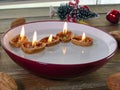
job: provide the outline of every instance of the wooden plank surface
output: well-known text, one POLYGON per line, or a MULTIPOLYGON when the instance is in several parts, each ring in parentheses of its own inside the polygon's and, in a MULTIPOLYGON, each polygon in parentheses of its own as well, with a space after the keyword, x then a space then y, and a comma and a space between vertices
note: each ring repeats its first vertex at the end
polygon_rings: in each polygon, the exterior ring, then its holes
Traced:
MULTIPOLYGON (((106 83, 106 78, 107 80, 108 76, 114 73, 120 72, 120 50, 118 50, 115 56, 105 65, 101 68, 95 72, 92 73, 85 76, 81 76, 76 78, 72 78, 67 80, 52 80, 41 77, 36 76, 25 70, 12 61, 9 57, 1 47, 1 44, 0 47, 0 72, 4 72, 9 74, 13 76, 16 81, 19 88, 19 90, 108 90, 106 83)), ((99 18, 93 19, 86 21, 88 24, 97 28, 101 29, 106 32, 112 31, 114 30, 118 30, 120 29, 120 25, 113 25, 106 21, 105 16, 105 14, 101 14, 99 18)), ((11 21, 15 20, 13 19, 15 18, 9 18, 5 19, 1 19, 0 22, 0 38, 2 34, 9 29, 11 21)), ((26 17, 27 22, 33 21, 46 20, 50 20, 50 18, 46 16, 47 17, 26 17)), ((54 18, 54 20, 58 20, 58 18, 54 18)))

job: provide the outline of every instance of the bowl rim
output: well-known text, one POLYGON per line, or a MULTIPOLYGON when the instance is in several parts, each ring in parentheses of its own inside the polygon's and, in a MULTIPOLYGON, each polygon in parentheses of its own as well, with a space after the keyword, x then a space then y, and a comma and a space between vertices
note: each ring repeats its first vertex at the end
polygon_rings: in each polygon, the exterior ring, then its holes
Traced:
MULTIPOLYGON (((37 62, 39 61, 33 61, 35 60, 25 58, 18 55, 14 53, 7 49, 4 45, 3 39, 6 34, 13 29, 18 27, 21 26, 23 26, 21 25, 20 25, 16 27, 10 28, 5 32, 4 33, 1 37, 1 45, 4 50, 10 53, 11 53, 16 56, 22 58, 20 59, 24 59, 30 61, 36 62, 42 64, 56 65, 61 65, 65 66, 63 65, 67 66, 78 65, 84 65, 97 62, 104 60, 107 60, 111 58, 117 51, 118 45, 116 39, 111 35, 101 29, 99 29, 93 26, 91 26, 87 24, 88 25, 84 24, 80 24, 83 25, 88 26, 94 28, 103 32, 110 36, 111 38, 115 40, 115 44, 116 46, 113 52, 110 53, 112 54, 110 54, 105 57, 104 58, 93 61, 92 61, 85 63, 71 64, 57 64, 53 63, 39 62, 41 61, 37 62)), ((41 22, 63 22, 65 21, 55 20, 38 20, 40 21, 36 21, 28 22, 24 24, 23 25, 34 23, 41 22)), ((68 22, 71 23, 76 23, 74 22, 68 22)), ((75 24, 79 24, 81 23, 77 23, 75 24)))

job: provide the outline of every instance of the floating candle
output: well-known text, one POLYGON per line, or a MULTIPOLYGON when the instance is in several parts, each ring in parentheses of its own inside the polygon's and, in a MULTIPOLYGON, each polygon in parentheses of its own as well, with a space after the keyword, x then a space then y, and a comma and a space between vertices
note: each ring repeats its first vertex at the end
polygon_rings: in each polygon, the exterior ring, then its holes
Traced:
POLYGON ((14 47, 21 47, 21 46, 24 42, 28 42, 28 39, 26 35, 25 37, 25 31, 24 26, 22 26, 21 33, 17 35, 10 40, 10 44, 14 47))
POLYGON ((80 46, 91 46, 93 43, 93 39, 91 37, 87 37, 84 32, 82 36, 81 35, 79 36, 74 36, 71 41, 73 44, 80 46))
POLYGON ((59 39, 60 38, 56 36, 52 36, 52 34, 48 37, 46 37, 40 40, 40 42, 45 43, 46 43, 46 45, 47 47, 56 45, 57 44, 60 42, 59 39))
POLYGON ((64 23, 63 32, 58 33, 57 35, 60 39, 62 42, 69 42, 74 35, 72 32, 67 30, 67 22, 64 23))
POLYGON ((42 50, 45 48, 46 44, 41 42, 37 42, 37 33, 35 31, 34 33, 32 42, 26 42, 22 44, 21 49, 26 53, 30 54, 42 51, 42 50))

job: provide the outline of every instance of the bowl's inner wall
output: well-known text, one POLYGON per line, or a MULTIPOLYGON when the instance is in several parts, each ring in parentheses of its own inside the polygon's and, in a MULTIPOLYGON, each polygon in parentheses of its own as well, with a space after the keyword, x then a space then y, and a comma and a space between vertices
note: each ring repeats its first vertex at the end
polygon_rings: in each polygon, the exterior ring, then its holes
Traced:
MULTIPOLYGON (((108 56, 113 53, 116 48, 116 42, 111 36, 104 32, 100 30, 89 26, 73 23, 68 23, 68 30, 72 31, 75 35, 82 35, 83 32, 87 33, 86 34, 86 36, 93 38, 94 42, 92 46, 86 47, 77 46, 71 43, 72 42, 66 43, 61 43, 57 45, 50 47, 45 47, 47 48, 43 51, 35 54, 26 54, 19 48, 13 48, 9 43, 9 42, 15 35, 19 34, 21 30, 21 26, 18 27, 10 30, 7 32, 3 38, 3 44, 5 48, 9 50, 16 55, 26 58, 30 60, 33 60, 46 63, 59 64, 78 64, 87 63, 95 61, 100 60, 108 56)), ((56 35, 57 33, 62 31, 63 29, 64 22, 59 22, 56 21, 52 22, 40 22, 25 24, 25 35, 28 36, 29 40, 32 41, 32 39, 34 31, 37 31, 37 35, 38 39, 39 40, 45 37, 50 35, 51 34, 56 35)))

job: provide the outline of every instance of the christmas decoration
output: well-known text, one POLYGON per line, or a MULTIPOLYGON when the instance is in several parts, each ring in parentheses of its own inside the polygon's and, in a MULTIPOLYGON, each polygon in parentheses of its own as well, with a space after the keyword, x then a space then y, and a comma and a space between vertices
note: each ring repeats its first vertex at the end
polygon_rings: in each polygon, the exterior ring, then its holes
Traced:
POLYGON ((120 16, 120 12, 117 10, 113 9, 111 10, 110 10, 106 16, 106 19, 110 22, 114 24, 117 24, 119 21, 120 16))
POLYGON ((79 0, 73 0, 75 1, 70 1, 68 4, 73 7, 77 7, 79 3, 79 0))
POLYGON ((60 19, 62 20, 66 19, 66 17, 73 9, 73 7, 67 4, 61 4, 60 7, 58 7, 57 13, 60 19))
POLYGON ((79 7, 85 9, 89 11, 90 10, 88 6, 86 5, 79 7))
MULTIPOLYGON (((91 12, 87 7, 87 9, 82 7, 81 9, 81 7, 79 8, 74 9, 70 12, 69 17, 70 17, 77 20, 85 20, 91 18, 97 17, 97 14, 93 12, 91 12)), ((71 21, 69 19, 66 20, 71 21)))
POLYGON ((98 13, 97 15, 96 13, 91 11, 88 6, 84 5, 86 6, 79 6, 78 3, 79 5, 79 0, 73 0, 75 1, 71 1, 67 4, 63 4, 59 6, 61 7, 58 7, 57 13, 58 17, 62 20, 66 20, 72 22, 76 22, 82 20, 84 20, 92 18, 98 17, 98 13))

